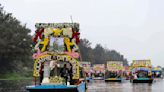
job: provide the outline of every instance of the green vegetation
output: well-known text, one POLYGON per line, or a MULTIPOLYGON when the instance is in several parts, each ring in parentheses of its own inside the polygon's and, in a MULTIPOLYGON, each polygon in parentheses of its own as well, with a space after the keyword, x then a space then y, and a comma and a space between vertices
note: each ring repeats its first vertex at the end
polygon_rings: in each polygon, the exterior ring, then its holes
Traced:
POLYGON ((15 73, 11 72, 13 73, 6 73, 2 75, 1 73, 0 76, 0 80, 14 80, 27 79, 32 79, 33 78, 32 75, 28 76, 27 76, 20 74, 15 73))
POLYGON ((81 39, 81 41, 79 45, 81 53, 81 54, 83 61, 89 61, 93 64, 103 64, 107 62, 105 61, 122 61, 124 65, 128 65, 128 61, 124 58, 124 56, 119 53, 118 52, 114 50, 110 50, 101 46, 101 44, 98 44, 94 47, 96 48, 91 48, 91 43, 86 39, 81 39))
POLYGON ((13 17, 11 13, 7 13, 4 11, 2 6, 0 5, 0 40, 0 74, 2 75, 6 75, 4 76, 9 77, 8 74, 9 73, 14 75, 11 77, 18 77, 20 76, 15 76, 15 72, 19 70, 18 75, 22 75, 19 73, 23 73, 26 70, 32 69, 32 68, 28 66, 30 66, 32 65, 31 52, 30 53, 31 47, 30 49, 31 39, 31 35, 29 35, 30 31, 25 25, 21 25, 20 21, 19 21, 14 17, 13 17))

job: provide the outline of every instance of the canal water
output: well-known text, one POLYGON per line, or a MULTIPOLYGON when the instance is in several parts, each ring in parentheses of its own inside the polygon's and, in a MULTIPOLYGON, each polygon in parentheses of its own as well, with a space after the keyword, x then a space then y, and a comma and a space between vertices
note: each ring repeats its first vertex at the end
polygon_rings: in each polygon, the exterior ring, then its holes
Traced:
POLYGON ((88 84, 89 85, 88 88, 88 92, 164 92, 164 80, 155 80, 154 83, 150 84, 146 83, 130 83, 130 81, 127 81, 127 80, 121 83, 115 82, 109 82, 107 83, 102 80, 95 80, 97 81, 93 81, 88 84))
MULTIPOLYGON (((88 85, 88 89, 87 92, 164 92, 164 80, 157 80, 153 83, 152 84, 142 83, 135 83, 135 84, 128 82, 130 81, 125 81, 121 83, 117 83, 116 81, 116 83, 110 82, 107 83, 102 80, 93 80, 95 81, 91 81, 88 85)), ((32 80, 30 79, 26 79, 28 80, 0 80, 0 92, 28 92, 25 90, 25 86, 28 85, 32 84, 32 80)))

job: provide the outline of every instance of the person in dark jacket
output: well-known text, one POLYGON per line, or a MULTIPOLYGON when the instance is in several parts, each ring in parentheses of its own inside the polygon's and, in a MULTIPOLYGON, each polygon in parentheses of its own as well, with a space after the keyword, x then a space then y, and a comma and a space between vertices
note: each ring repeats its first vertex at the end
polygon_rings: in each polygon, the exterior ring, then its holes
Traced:
POLYGON ((67 82, 69 77, 69 70, 66 65, 65 63, 64 66, 61 70, 60 73, 62 78, 63 77, 65 79, 66 83, 67 86, 67 82))

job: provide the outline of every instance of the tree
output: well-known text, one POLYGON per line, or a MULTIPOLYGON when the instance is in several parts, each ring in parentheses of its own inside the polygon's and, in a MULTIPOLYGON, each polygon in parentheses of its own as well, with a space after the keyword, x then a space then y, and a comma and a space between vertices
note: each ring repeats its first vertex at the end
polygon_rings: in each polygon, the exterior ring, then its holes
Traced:
POLYGON ((93 55, 92 57, 93 53, 92 55, 92 49, 90 45, 92 44, 88 41, 90 40, 85 39, 81 39, 80 42, 79 46, 80 50, 80 53, 83 61, 92 61, 93 55))
POLYGON ((105 51, 103 47, 102 48, 101 44, 97 44, 93 50, 93 55, 94 53, 93 57, 94 55, 94 63, 100 63, 98 64, 105 63, 105 58, 106 60, 105 55, 105 51))
POLYGON ((89 40, 85 39, 81 39, 81 43, 79 45, 81 53, 81 55, 83 59, 83 61, 89 61, 93 64, 104 64, 108 61, 122 61, 124 65, 126 65, 127 67, 128 63, 127 59, 123 58, 125 57, 116 51, 114 50, 110 50, 107 48, 103 48, 105 47, 101 46, 101 44, 98 44, 94 47, 96 48, 91 48, 91 42, 90 44, 89 40))
POLYGON ((30 46, 31 42, 30 30, 24 25, 21 25, 20 21, 19 21, 14 17, 13 17, 11 13, 7 13, 4 11, 2 6, 0 5, 0 39, 0 72, 3 73, 8 72, 6 71, 22 70, 23 67, 27 65, 32 63, 31 60, 31 50, 30 46))

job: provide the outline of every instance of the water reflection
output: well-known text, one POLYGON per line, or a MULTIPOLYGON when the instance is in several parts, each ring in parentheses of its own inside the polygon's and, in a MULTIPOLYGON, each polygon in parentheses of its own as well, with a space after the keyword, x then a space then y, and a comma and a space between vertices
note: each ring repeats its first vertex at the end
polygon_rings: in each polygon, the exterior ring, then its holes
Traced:
MULTIPOLYGON (((92 81, 88 84, 88 88, 87 92, 164 92, 164 80, 158 80, 151 84, 143 83, 133 83, 135 84, 128 82, 130 81, 125 81, 122 83, 112 82, 114 83, 110 82, 106 83, 102 80, 94 80, 96 81, 92 81)), ((25 86, 32 84, 32 79, 28 80, 0 80, 0 92, 28 92, 25 90, 25 86)))
POLYGON ((96 80, 98 81, 93 81, 90 83, 89 84, 88 88, 88 92, 164 92, 164 82, 163 80, 152 83, 154 84, 142 83, 130 83, 129 81, 125 81, 122 83, 116 83, 118 82, 114 83, 110 82, 106 83, 105 82, 101 80, 96 80))
POLYGON ((32 79, 22 79, 20 80, 0 80, 0 92, 28 92, 25 90, 25 86, 28 85, 32 84, 32 79))
POLYGON ((136 84, 138 83, 134 83, 133 85, 132 83, 132 92, 152 92, 152 84, 142 83, 136 84))

